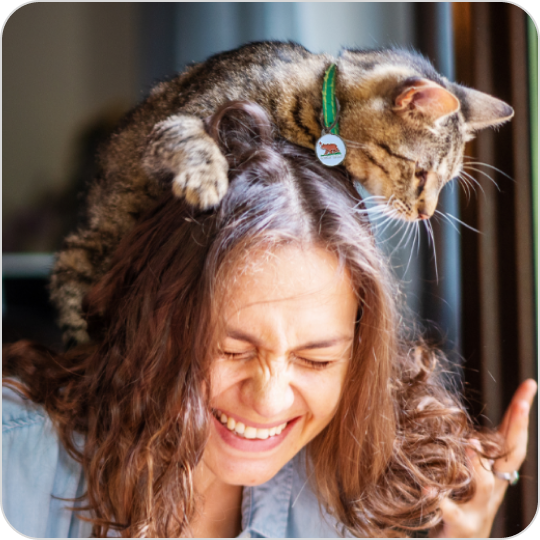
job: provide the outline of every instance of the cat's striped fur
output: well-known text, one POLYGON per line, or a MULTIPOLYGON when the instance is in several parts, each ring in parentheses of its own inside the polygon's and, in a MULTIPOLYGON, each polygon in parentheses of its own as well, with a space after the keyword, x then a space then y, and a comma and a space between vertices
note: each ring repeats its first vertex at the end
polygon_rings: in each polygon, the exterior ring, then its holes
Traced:
POLYGON ((348 149, 344 166, 372 193, 386 198, 401 218, 410 220, 433 214, 441 187, 460 172, 464 146, 475 130, 504 122, 512 116, 512 109, 501 101, 452 83, 440 76, 423 56, 403 50, 345 51, 336 59, 326 54, 315 55, 295 43, 261 42, 220 54, 189 68, 175 79, 157 85, 146 100, 130 113, 100 155, 101 173, 91 188, 87 211, 87 224, 67 238, 63 249, 58 255, 51 279, 51 296, 59 311, 59 319, 66 341, 87 341, 86 324, 81 313, 82 299, 91 286, 106 271, 111 254, 124 234, 147 209, 171 186, 176 195, 201 208, 216 206, 228 189, 227 163, 213 139, 206 133, 203 121, 225 102, 233 100, 252 101, 264 106, 275 123, 277 134, 297 144, 312 148, 321 134, 321 91, 324 72, 332 62, 337 64, 336 95, 341 106, 340 135, 347 141, 348 149))

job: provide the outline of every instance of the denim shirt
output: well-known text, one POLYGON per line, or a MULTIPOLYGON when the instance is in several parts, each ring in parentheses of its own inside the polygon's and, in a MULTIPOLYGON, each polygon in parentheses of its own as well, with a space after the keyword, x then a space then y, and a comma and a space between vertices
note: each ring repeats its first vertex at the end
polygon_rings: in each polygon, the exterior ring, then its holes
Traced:
MULTIPOLYGON (((85 482, 81 465, 69 456, 61 443, 50 419, 43 408, 23 398, 11 389, 4 387, 2 405, 2 504, 5 517, 16 530, 30 537, 90 537, 92 527, 89 523, 79 520, 70 508, 74 503, 63 500, 81 496, 85 491, 85 482)), ((242 531, 239 537, 249 538, 340 537, 339 529, 335 519, 320 509, 318 501, 307 481, 304 462, 305 456, 302 451, 290 461, 270 480, 262 485, 244 488, 242 504, 242 531)), ((81 437, 77 444, 84 443, 81 437)))

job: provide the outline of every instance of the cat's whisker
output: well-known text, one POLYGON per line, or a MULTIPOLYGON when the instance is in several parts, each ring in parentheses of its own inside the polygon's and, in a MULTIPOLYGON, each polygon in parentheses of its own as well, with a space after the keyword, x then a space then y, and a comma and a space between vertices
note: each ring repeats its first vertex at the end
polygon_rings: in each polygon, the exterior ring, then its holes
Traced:
MULTIPOLYGON (((384 237, 384 236, 389 228, 391 228, 391 226, 395 220, 394 221, 393 219, 386 223, 382 229, 383 230, 378 231, 380 236, 380 237, 384 237)), ((381 243, 386 243, 392 239, 395 234, 394 235, 387 239, 383 239, 385 240, 381 243)))
POLYGON ((395 237, 396 235, 401 234, 400 240, 394 248, 391 253, 391 255, 393 254, 399 249, 402 242, 406 234, 411 222, 407 221, 404 221, 403 223, 395 233, 388 240, 388 241, 395 237), (405 233, 402 234, 402 230, 405 225, 405 233))
POLYGON ((479 181, 470 174, 464 170, 463 169, 460 173, 464 175, 476 185, 479 187, 485 197, 487 197, 485 191, 479 181))
POLYGON ((415 247, 414 246, 415 233, 417 226, 418 222, 416 221, 412 221, 411 224, 411 230, 409 236, 405 245, 408 246, 411 239, 412 239, 411 250, 415 247))
POLYGON ((458 184, 462 186, 465 192, 467 197, 467 201, 469 202, 471 197, 471 190, 476 193, 476 188, 472 182, 460 173, 458 177, 462 182, 458 182, 458 184))
POLYGON ((392 212, 396 212, 396 209, 392 207, 390 207, 386 204, 379 204, 371 208, 372 210, 376 210, 378 212, 387 213, 392 212))
MULTIPOLYGON (((477 184, 473 183, 467 176, 463 175, 463 179, 469 190, 469 197, 472 193, 476 194, 477 192, 477 184)), ((482 185, 478 187, 482 188, 482 185)), ((484 195, 486 194, 483 191, 484 195)))
POLYGON ((405 243, 404 247, 408 246, 410 242, 412 238, 411 251, 415 248, 414 247, 416 232, 418 225, 418 221, 412 221, 411 224, 410 231, 408 235, 408 237, 405 243))
POLYGON ((385 200, 386 198, 385 196, 381 195, 369 195, 368 197, 362 198, 360 202, 364 202, 369 201, 373 199, 381 199, 385 200))
MULTIPOLYGON (((414 251, 414 248, 415 244, 419 231, 419 223, 417 220, 415 223, 414 221, 413 231, 414 235, 409 257, 405 271, 404 275, 406 275, 410 266, 412 259, 412 255, 414 251)), ((418 255, 418 251, 417 249, 417 253, 418 255)))
MULTIPOLYGON (((475 161, 467 161, 463 163, 466 165, 477 165, 487 167, 495 171, 504 176, 513 182, 515 182, 515 179, 500 169, 492 165, 483 162, 475 161)), ((470 156, 466 156, 464 157, 468 157, 470 156)))
MULTIPOLYGON (((396 218, 399 214, 394 208, 389 215, 387 220, 385 220, 382 224, 378 224, 377 233, 380 238, 384 236, 389 227, 395 224, 397 220, 396 218)), ((385 238, 383 244, 389 241, 399 232, 399 228, 390 238, 385 238)), ((402 224, 398 224, 400 229, 402 226, 402 224)))
POLYGON ((465 223, 455 216, 451 215, 453 214, 446 213, 445 216, 446 216, 457 222, 463 226, 479 234, 483 235, 483 233, 479 230, 465 223))
POLYGON ((411 236, 412 231, 413 233, 414 227, 414 222, 408 222, 406 228, 404 235, 403 234, 402 240, 404 239, 405 241, 402 248, 406 248, 408 246, 411 236))
POLYGON ((428 231, 428 238, 430 235, 431 239, 431 244, 433 248, 434 262, 435 265, 436 281, 438 284, 438 269, 437 258, 435 241, 433 228, 430 220, 424 220, 424 222, 428 231))
POLYGON ((372 220, 370 216, 370 223, 374 226, 377 231, 377 232, 382 234, 383 230, 384 229, 382 228, 396 220, 394 215, 388 216, 390 215, 380 215, 382 216, 377 216, 377 218, 372 220))
POLYGON ((366 205, 361 203, 364 201, 360 202, 354 206, 354 211, 357 212, 380 212, 382 208, 384 211, 385 205, 381 204, 372 204, 366 205))
POLYGON ((463 167, 469 169, 467 170, 472 170, 477 172, 483 175, 491 181, 495 186, 500 193, 501 190, 496 181, 488 174, 486 172, 474 167, 470 167, 470 166, 464 164, 463 167))
POLYGON ((431 247, 431 237, 429 234, 429 229, 428 224, 426 220, 423 221, 424 225, 425 230, 426 229, 428 241, 428 246, 431 247))
POLYGON ((392 209, 388 209, 385 205, 379 205, 366 208, 354 208, 354 212, 361 215, 366 215, 370 217, 374 217, 385 216, 389 214, 392 209))
POLYGON ((384 207, 383 201, 385 201, 387 197, 381 196, 370 196, 358 202, 356 206, 359 206, 363 204, 366 205, 366 202, 369 207, 373 206, 374 207, 384 207))
POLYGON ((414 247, 414 244, 415 232, 417 225, 417 221, 412 221, 414 222, 411 222, 410 232, 408 233, 408 237, 405 243, 405 246, 408 246, 412 238, 412 240, 411 251, 414 247))
POLYGON ((425 229, 426 229, 428 241, 428 245, 431 246, 431 239, 429 235, 429 228, 428 228, 426 220, 423 220, 423 224, 425 229))
POLYGON ((457 178, 462 181, 457 183, 461 186, 462 186, 465 192, 467 197, 467 201, 471 200, 470 199, 470 187, 466 181, 464 177, 460 176, 462 175, 460 173, 457 178))
MULTIPOLYGON (((397 251, 400 247, 403 242, 403 240, 407 238, 411 222, 405 222, 405 231, 401 233, 401 237, 398 242, 393 251, 397 251)), ((405 245, 406 247, 406 243, 405 241, 405 245)))
POLYGON ((368 213, 369 219, 374 221, 374 222, 382 220, 386 220, 388 218, 394 219, 397 214, 397 212, 393 211, 384 210, 373 214, 372 213, 368 213))
POLYGON ((461 234, 461 232, 457 227, 454 222, 453 222, 442 212, 438 210, 435 210, 436 214, 441 217, 446 219, 447 222, 455 229, 458 234, 461 234))
POLYGON ((393 222, 394 222, 397 215, 397 211, 392 211, 391 213, 387 214, 386 215, 385 219, 380 223, 374 223, 375 227, 377 228, 377 232, 382 235, 386 230, 387 227, 393 222))

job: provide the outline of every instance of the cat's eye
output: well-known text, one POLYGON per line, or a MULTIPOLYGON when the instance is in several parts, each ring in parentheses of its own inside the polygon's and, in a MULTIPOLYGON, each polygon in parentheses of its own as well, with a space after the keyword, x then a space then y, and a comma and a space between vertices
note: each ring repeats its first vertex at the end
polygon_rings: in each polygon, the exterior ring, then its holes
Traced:
POLYGON ((420 191, 421 190, 423 189, 427 181, 428 172, 425 170, 417 167, 415 171, 415 175, 418 180, 418 184, 417 187, 420 191))

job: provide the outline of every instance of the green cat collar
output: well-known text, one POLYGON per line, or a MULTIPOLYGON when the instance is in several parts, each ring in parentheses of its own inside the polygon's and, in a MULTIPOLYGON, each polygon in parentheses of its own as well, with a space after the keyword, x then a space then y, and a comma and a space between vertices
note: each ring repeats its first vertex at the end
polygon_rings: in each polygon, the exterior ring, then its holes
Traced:
POLYGON ((345 158, 346 154, 346 147, 344 142, 339 136, 339 126, 338 122, 340 110, 338 101, 335 95, 336 69, 336 65, 332 64, 326 71, 324 76, 322 92, 322 118, 323 128, 321 136, 315 146, 315 153, 319 160, 325 165, 331 167, 341 164, 345 158))
POLYGON ((332 64, 326 71, 324 76, 322 93, 323 115, 324 128, 326 133, 333 133, 335 136, 339 134, 338 114, 339 114, 336 96, 335 95, 336 69, 336 65, 332 64))

